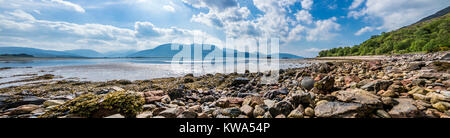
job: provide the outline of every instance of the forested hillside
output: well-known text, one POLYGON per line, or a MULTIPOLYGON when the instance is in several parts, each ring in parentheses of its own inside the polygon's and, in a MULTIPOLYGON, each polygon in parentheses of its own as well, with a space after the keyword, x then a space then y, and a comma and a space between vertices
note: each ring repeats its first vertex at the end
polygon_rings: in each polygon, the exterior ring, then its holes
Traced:
POLYGON ((359 45, 351 47, 342 47, 321 51, 319 54, 320 57, 335 56, 350 56, 373 55, 395 54, 399 54, 421 52, 427 52, 446 51, 450 46, 450 12, 445 15, 425 21, 420 22, 394 31, 373 36, 368 40, 359 45))

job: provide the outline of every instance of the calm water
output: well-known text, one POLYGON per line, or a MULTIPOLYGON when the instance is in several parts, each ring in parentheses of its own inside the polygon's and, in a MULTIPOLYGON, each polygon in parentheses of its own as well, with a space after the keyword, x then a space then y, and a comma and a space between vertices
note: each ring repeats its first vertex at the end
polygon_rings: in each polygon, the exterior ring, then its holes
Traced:
MULTIPOLYGON (((108 59, 41 59, 17 61, 0 61, 0 67, 17 67, 17 68, 0 71, 0 83, 2 83, 29 78, 31 74, 37 75, 52 74, 59 76, 63 79, 85 80, 92 81, 102 81, 123 79, 132 80, 142 80, 155 78, 174 77, 182 76, 189 73, 192 73, 197 76, 209 73, 230 73, 235 71, 242 73, 248 68, 251 72, 262 72, 275 69, 274 66, 269 66, 268 62, 252 60, 240 60, 234 63, 230 64, 217 63, 213 64, 206 62, 197 61, 193 62, 172 62, 171 59, 159 58, 112 58, 108 59), (23 74, 29 74, 24 76, 23 74)), ((306 66, 309 64, 294 63, 290 60, 280 60, 278 66, 280 69, 291 68, 296 68, 306 66)), ((5 87, 13 85, 19 85, 24 83, 1 84, 0 87, 5 87)))

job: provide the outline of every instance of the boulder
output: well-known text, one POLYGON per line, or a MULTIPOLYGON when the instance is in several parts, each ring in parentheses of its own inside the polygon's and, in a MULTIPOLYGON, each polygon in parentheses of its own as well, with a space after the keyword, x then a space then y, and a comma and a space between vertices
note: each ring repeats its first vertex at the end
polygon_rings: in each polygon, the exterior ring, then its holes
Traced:
POLYGON ((339 91, 335 93, 335 94, 337 98, 339 101, 348 102, 352 102, 359 103, 365 105, 373 105, 377 106, 382 105, 382 103, 379 99, 379 97, 364 90, 360 89, 347 89, 349 90, 339 91))
POLYGON ((227 108, 222 110, 221 114, 227 116, 232 117, 236 117, 240 115, 242 114, 240 113, 242 113, 240 109, 236 107, 231 107, 233 108, 227 108))
POLYGON ((373 91, 377 92, 381 90, 387 90, 387 89, 393 82, 389 80, 378 80, 368 83, 361 87, 361 89, 368 91, 373 91))
POLYGON ((397 98, 399 99, 394 99, 399 103, 393 107, 389 112, 390 116, 393 118, 413 118, 420 117, 420 112, 416 106, 414 104, 414 100, 407 98, 397 98))
POLYGON ((327 103, 320 104, 315 107, 314 112, 316 117, 325 118, 347 118, 364 117, 367 113, 363 105, 359 103, 353 103, 333 102, 325 102, 327 103))
POLYGON ((35 110, 39 108, 41 108, 37 105, 32 104, 28 104, 26 105, 22 105, 16 108, 11 111, 10 111, 9 115, 15 115, 26 114, 30 113, 35 110))
POLYGON ((254 106, 258 105, 264 104, 264 101, 262 97, 258 96, 252 96, 250 97, 246 97, 243 102, 242 105, 248 105, 252 107, 256 107, 254 106))
POLYGON ((244 85, 249 83, 250 80, 246 78, 240 77, 238 77, 234 79, 233 80, 231 84, 231 86, 236 86, 236 87, 242 84, 244 85))
POLYGON ((259 116, 263 116, 265 113, 265 112, 264 108, 260 105, 256 105, 253 111, 253 117, 255 117, 255 118, 259 116))
POLYGON ((253 114, 253 107, 252 107, 248 105, 243 105, 240 109, 242 113, 243 113, 248 116, 252 116, 253 114))
POLYGON ((310 77, 304 77, 301 82, 301 87, 305 89, 310 90, 314 87, 314 80, 310 77))
POLYGON ((164 116, 166 118, 175 118, 179 115, 184 111, 183 108, 179 107, 174 107, 176 108, 169 108, 159 113, 158 116, 164 116))
POLYGON ((281 101, 277 103, 273 106, 274 107, 269 108, 269 112, 270 112, 272 116, 276 116, 280 114, 287 115, 293 110, 293 106, 290 102, 286 101, 281 101))
POLYGON ((334 87, 335 80, 333 76, 325 76, 325 77, 315 83, 314 84, 314 88, 320 93, 326 94, 331 92, 334 87))
POLYGON ((293 104, 293 106, 303 105, 308 106, 309 104, 314 103, 314 101, 312 95, 309 93, 300 93, 298 94, 294 94, 290 97, 289 102, 293 104))

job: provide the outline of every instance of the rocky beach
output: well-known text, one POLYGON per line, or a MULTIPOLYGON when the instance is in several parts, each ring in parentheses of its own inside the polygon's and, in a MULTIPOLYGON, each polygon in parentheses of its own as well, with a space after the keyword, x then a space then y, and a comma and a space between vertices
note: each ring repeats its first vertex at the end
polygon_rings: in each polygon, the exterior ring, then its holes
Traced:
MULTIPOLYGON (((450 52, 437 52, 424 54, 413 54, 373 57, 320 58, 310 59, 313 64, 301 68, 281 69, 279 73, 278 82, 268 84, 263 82, 268 73, 253 73, 247 72, 243 74, 208 74, 200 76, 189 74, 182 77, 161 78, 148 80, 118 80, 99 82, 81 81, 61 79, 50 81, 58 77, 52 74, 34 75, 25 81, 35 81, 37 82, 16 86, 12 86, 0 89, 0 118, 450 118, 450 52)), ((4 70, 11 70, 15 68, 1 68, 0 73, 4 70)))

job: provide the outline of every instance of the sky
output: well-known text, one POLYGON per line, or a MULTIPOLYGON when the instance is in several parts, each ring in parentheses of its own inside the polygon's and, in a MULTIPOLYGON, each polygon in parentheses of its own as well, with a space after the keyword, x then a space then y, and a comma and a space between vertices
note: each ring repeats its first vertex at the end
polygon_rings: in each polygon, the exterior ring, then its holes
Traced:
POLYGON ((450 5, 450 0, 0 0, 0 46, 16 46, 55 50, 90 49, 102 52, 126 50, 132 49, 139 50, 149 49, 165 43, 180 43, 187 44, 200 42, 222 46, 229 40, 234 39, 233 44, 238 48, 244 45, 254 46, 247 40, 260 40, 274 38, 279 39, 280 47, 280 52, 293 54, 306 57, 314 57, 321 50, 344 46, 351 46, 359 44, 370 38, 370 36, 394 30, 409 25, 450 5))

